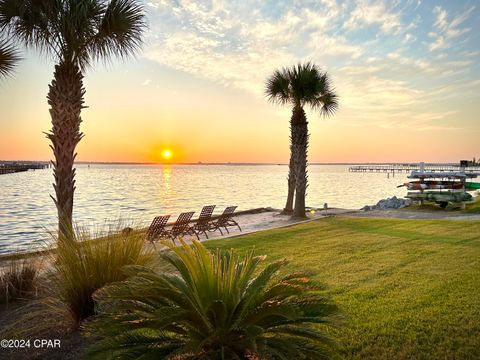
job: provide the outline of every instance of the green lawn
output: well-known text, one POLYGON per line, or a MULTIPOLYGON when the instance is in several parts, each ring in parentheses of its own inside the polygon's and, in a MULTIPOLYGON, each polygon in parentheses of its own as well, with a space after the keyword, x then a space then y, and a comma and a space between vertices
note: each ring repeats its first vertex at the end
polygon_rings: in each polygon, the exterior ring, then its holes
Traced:
POLYGON ((270 260, 287 257, 290 261, 289 270, 302 269, 313 270, 318 273, 317 278, 327 286, 327 290, 341 307, 344 315, 343 325, 333 332, 341 344, 340 352, 343 358, 360 359, 480 359, 480 222, 437 220, 364 219, 335 217, 321 220, 285 229, 277 229, 226 240, 214 240, 206 243, 208 247, 237 248, 240 252, 255 246, 257 254, 267 254, 270 260))

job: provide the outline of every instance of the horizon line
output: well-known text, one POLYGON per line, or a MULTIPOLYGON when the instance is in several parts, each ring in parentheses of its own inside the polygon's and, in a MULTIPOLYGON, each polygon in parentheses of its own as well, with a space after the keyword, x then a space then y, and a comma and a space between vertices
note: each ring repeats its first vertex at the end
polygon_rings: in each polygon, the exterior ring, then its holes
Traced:
MULTIPOLYGON (((194 162, 140 162, 118 161, 75 161, 74 164, 87 164, 122 165, 288 165, 288 163, 268 162, 200 162, 202 161, 194 162)), ((403 161, 401 162, 395 161, 393 162, 309 162, 308 165, 354 165, 363 164, 367 165, 398 164, 419 164, 419 161, 403 161)), ((52 160, 0 160, 0 163, 22 162, 29 163, 52 163, 52 160)), ((446 162, 432 162, 424 161, 425 164, 447 164, 458 163, 461 161, 459 160, 455 162, 444 161, 446 162)))

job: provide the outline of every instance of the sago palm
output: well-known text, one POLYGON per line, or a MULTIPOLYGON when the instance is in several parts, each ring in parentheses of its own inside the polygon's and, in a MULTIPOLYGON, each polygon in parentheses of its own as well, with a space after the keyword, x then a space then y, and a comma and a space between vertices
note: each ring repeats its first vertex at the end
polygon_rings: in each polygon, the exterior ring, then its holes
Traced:
POLYGON ((12 45, 8 43, 0 38, 0 78, 5 77, 11 73, 16 64, 20 60, 17 52, 12 45))
POLYGON ((170 250, 161 256, 175 269, 173 273, 157 273, 148 269, 137 267, 127 268, 132 277, 125 282, 110 285, 100 290, 96 295, 99 313, 85 328, 87 334, 94 336, 96 340, 88 351, 89 358, 108 359, 200 359, 204 360, 227 359, 312 359, 328 358, 332 354, 333 343, 321 330, 330 325, 332 316, 338 308, 324 297, 316 284, 305 273, 293 273, 282 277, 277 273, 287 262, 283 260, 275 262, 259 270, 259 265, 265 257, 255 257, 251 251, 241 258, 233 252, 208 251, 199 241, 190 246, 185 244, 177 248, 170 246, 170 250))
POLYGON ((337 97, 332 88, 327 74, 322 72, 317 65, 308 62, 304 64, 300 63, 293 67, 275 71, 271 77, 267 80, 265 93, 271 102, 283 105, 289 104, 293 107, 290 123, 291 134, 290 139, 290 156, 288 182, 288 195, 284 213, 293 213, 293 217, 300 218, 305 217, 305 198, 307 185, 307 174, 308 124, 304 108, 308 104, 313 110, 317 110, 324 116, 332 115, 338 107, 337 97))
POLYGON ((72 222, 73 201, 75 186, 75 170, 73 166, 76 155, 75 148, 84 135, 80 132, 81 111, 84 106, 85 90, 83 86, 84 71, 98 59, 108 60, 113 56, 124 57, 134 53, 141 45, 141 35, 145 25, 142 6, 133 0, 0 0, 0 27, 12 37, 28 46, 53 57, 56 63, 52 81, 47 96, 52 122, 52 128, 48 135, 55 158, 54 166, 55 192, 56 197, 54 201, 57 207, 60 233, 71 232, 72 222))

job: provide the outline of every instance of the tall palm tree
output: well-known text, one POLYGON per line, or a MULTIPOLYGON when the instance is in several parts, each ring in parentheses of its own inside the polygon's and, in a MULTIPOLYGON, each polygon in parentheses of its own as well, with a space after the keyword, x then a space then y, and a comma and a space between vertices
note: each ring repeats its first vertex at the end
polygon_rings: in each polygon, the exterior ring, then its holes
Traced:
POLYGON ((80 130, 82 108, 85 108, 84 101, 85 90, 83 84, 84 71, 98 59, 108 60, 113 56, 125 57, 134 54, 141 46, 141 36, 145 26, 143 8, 136 0, 0 0, 0 28, 7 30, 12 37, 28 46, 53 57, 56 63, 52 81, 47 96, 53 128, 46 135, 49 140, 55 157, 54 165, 55 190, 56 198, 53 199, 57 207, 59 224, 59 234, 71 234, 72 224, 73 199, 75 187, 75 170, 73 166, 76 155, 75 148, 83 136, 80 130))
POLYGON ((290 123, 291 133, 290 156, 288 182, 288 195, 284 213, 293 213, 294 218, 305 218, 305 199, 307 184, 307 176, 308 124, 304 108, 308 104, 313 110, 318 110, 322 116, 332 115, 338 107, 337 96, 332 89, 328 75, 320 70, 318 66, 309 62, 305 62, 292 67, 274 71, 273 75, 267 80, 265 91, 269 101, 283 105, 289 104, 293 107, 290 123))
POLYGON ((0 78, 5 77, 10 74, 18 61, 20 59, 17 52, 14 47, 5 41, 0 38, 0 78))

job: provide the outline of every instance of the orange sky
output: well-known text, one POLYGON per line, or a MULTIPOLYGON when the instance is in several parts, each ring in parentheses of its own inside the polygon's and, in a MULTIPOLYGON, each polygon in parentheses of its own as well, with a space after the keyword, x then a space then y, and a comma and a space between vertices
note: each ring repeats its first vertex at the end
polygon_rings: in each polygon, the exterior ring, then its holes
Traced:
MULTIPOLYGON (((231 18, 232 9, 199 9, 195 2, 186 1, 175 11, 173 3, 153 1, 146 7, 150 25, 143 52, 135 60, 95 66, 86 73, 86 109, 82 112, 84 138, 78 146, 78 161, 162 162, 161 153, 167 148, 173 151, 171 162, 251 162, 287 163, 289 154, 289 109, 268 104, 263 94, 264 81, 275 69, 307 58, 327 70, 340 99, 340 109, 334 118, 324 119, 308 111, 310 135, 309 162, 348 162, 455 161, 480 157, 478 111, 480 84, 478 57, 479 52, 478 10, 461 3, 455 7, 445 9, 429 4, 403 9, 390 8, 385 4, 348 18, 336 4, 330 2, 327 10, 313 6, 297 12, 279 6, 272 16, 267 8, 253 14, 242 8, 231 18), (389 19, 392 28, 366 15, 376 11, 389 19), (210 24, 213 30, 204 32, 204 24, 210 24), (208 22, 223 17, 224 22, 208 22)), ((43 133, 51 126, 45 97, 53 70, 53 63, 31 53, 26 53, 13 76, 0 82, 0 160, 45 160, 53 158, 43 133)), ((353 2, 351 13, 356 14, 353 2)))

